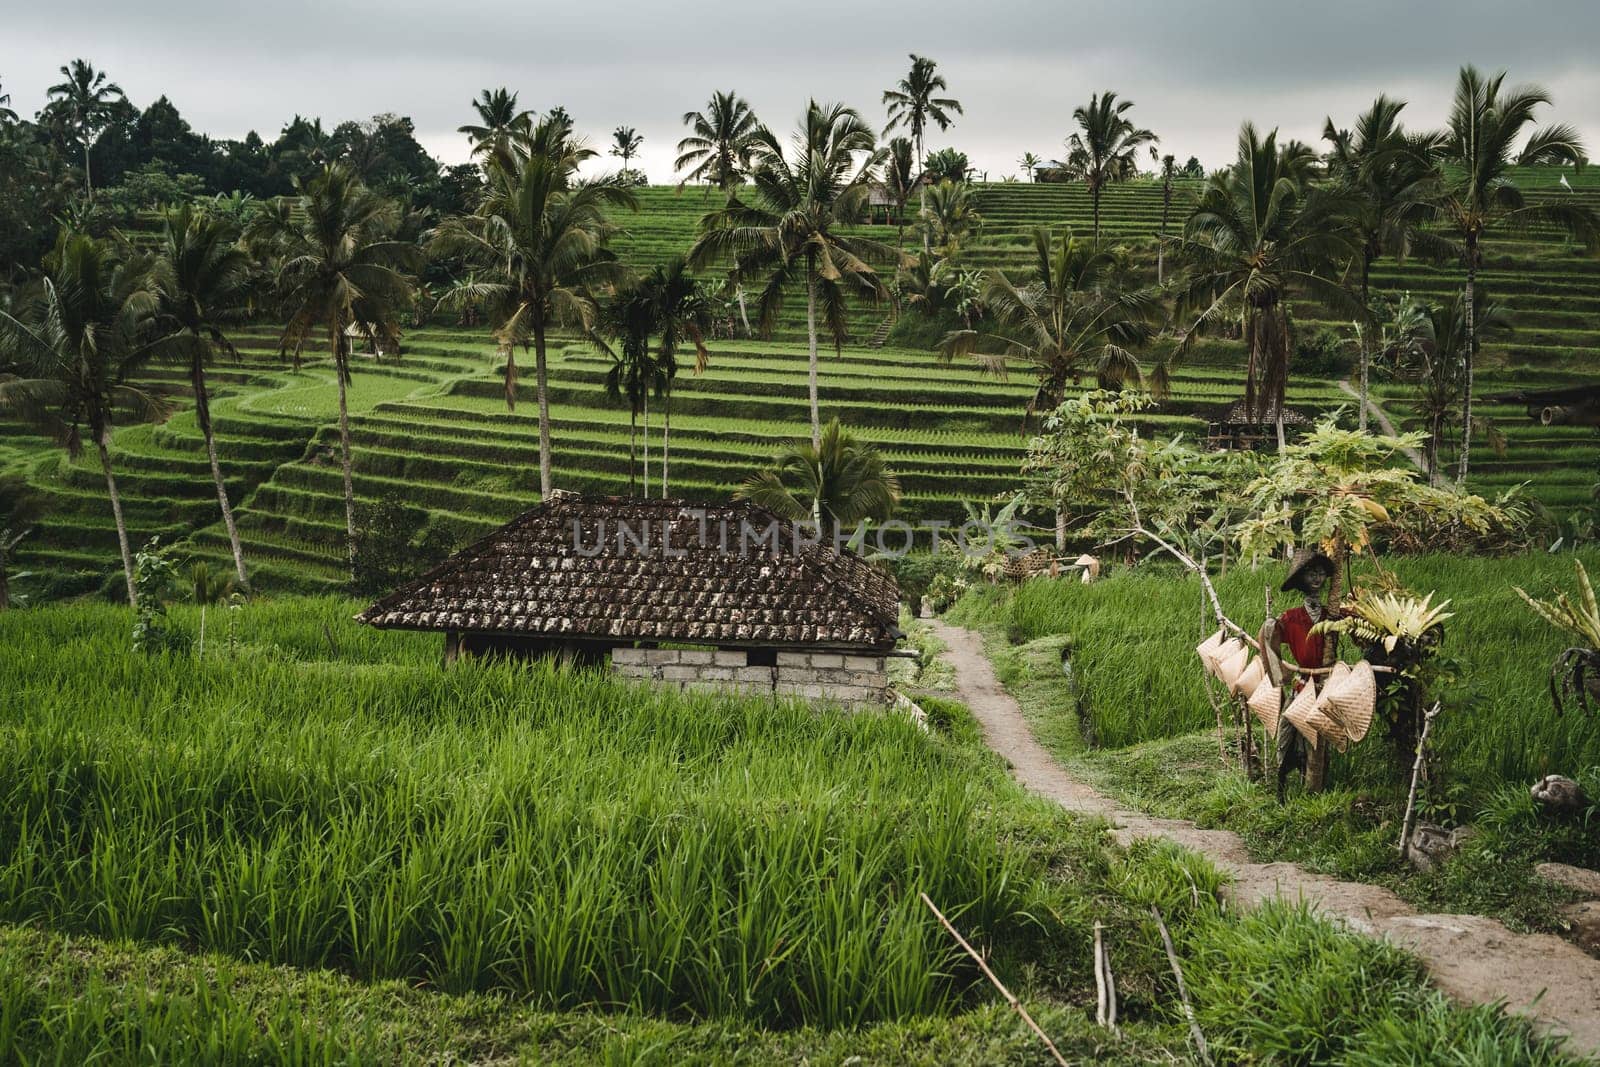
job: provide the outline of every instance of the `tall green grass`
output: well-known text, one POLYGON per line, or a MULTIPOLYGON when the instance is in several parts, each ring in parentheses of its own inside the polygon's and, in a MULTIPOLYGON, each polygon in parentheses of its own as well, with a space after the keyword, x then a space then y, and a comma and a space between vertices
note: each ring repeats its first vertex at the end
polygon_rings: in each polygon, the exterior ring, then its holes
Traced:
POLYGON ((1033 922, 1053 898, 1041 864, 985 823, 986 779, 972 777, 970 759, 898 717, 819 715, 803 705, 670 694, 550 667, 465 664, 441 671, 428 640, 429 666, 376 661, 392 639, 322 622, 350 605, 323 600, 295 628, 271 610, 240 620, 272 635, 229 659, 211 611, 206 662, 129 654, 126 612, 87 605, 0 616, 0 917, 117 938, 179 942, 252 959, 423 981, 448 990, 506 989, 558 1008, 586 1002, 662 1014, 744 1018, 770 1025, 838 1025, 942 1011, 962 997, 972 979, 916 896, 926 890, 979 937, 1046 944, 1073 931, 1033 922))
MULTIPOLYGON (((1444 757, 1449 775, 1486 797, 1497 785, 1600 765, 1600 715, 1555 714, 1547 692, 1547 670, 1565 641, 1537 618, 1513 592, 1518 584, 1532 592, 1572 584, 1573 556, 1537 553, 1499 559, 1453 556, 1392 559, 1387 565, 1409 586, 1450 600, 1455 617, 1446 624, 1445 654, 1455 663, 1456 680, 1446 712, 1435 725, 1436 751, 1444 757)), ((1117 571, 1093 585, 1039 578, 1013 589, 995 586, 976 589, 957 607, 955 618, 977 624, 1000 622, 1015 640, 1028 641, 1067 633, 1093 729, 1102 745, 1114 748, 1201 730, 1215 723, 1193 647, 1214 628, 1197 580, 1175 569, 1157 565, 1117 571)), ((1256 570, 1235 567, 1215 585, 1232 619, 1253 630, 1263 619, 1266 586, 1272 586, 1276 611, 1293 605, 1292 596, 1275 592, 1282 575, 1281 563, 1256 570)), ((1375 737, 1351 750, 1359 761, 1379 756, 1381 738, 1375 737)), ((1600 556, 1583 554, 1592 570, 1600 556)))

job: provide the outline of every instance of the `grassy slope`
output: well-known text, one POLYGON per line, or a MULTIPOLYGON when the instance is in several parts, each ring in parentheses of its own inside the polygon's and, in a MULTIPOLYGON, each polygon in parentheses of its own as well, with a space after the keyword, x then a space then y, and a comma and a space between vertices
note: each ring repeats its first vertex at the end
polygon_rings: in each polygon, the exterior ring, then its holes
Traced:
MULTIPOLYGON (((953 608, 953 620, 984 630, 1003 680, 1018 698, 1036 735, 1057 757, 1107 790, 1156 813, 1236 830, 1263 859, 1293 859, 1340 876, 1388 883, 1421 907, 1491 913, 1521 927, 1560 928, 1555 908, 1568 897, 1532 876, 1533 861, 1551 859, 1594 865, 1600 853, 1582 823, 1553 824, 1536 816, 1525 787, 1535 778, 1551 771, 1577 775, 1600 787, 1600 716, 1554 715, 1545 686, 1545 669, 1561 644, 1512 593, 1513 583, 1537 591, 1570 581, 1571 557, 1527 556, 1503 561, 1432 557, 1395 562, 1401 579, 1453 599, 1446 648, 1457 664, 1458 684, 1435 732, 1436 786, 1423 792, 1423 817, 1450 824, 1473 822, 1482 834, 1456 861, 1426 876, 1400 866, 1394 851, 1403 800, 1380 729, 1334 764, 1333 789, 1316 797, 1292 791, 1286 806, 1276 805, 1270 786, 1249 782, 1237 768, 1230 731, 1228 762, 1219 757, 1215 718, 1192 648, 1203 635, 1197 584, 1164 567, 1119 572, 1092 586, 1038 579, 1018 589, 979 587, 953 608), (1060 650, 1070 642, 1076 678, 1069 681, 1060 668, 1060 650)), ((1218 587, 1231 616, 1246 624, 1260 616, 1263 574, 1235 569, 1218 587)))
MULTIPOLYGON (((976 740, 975 725, 958 705, 928 699, 938 732, 925 736, 901 721, 634 690, 597 675, 467 664, 440 673, 431 641, 355 628, 347 601, 288 599, 212 619, 206 660, 147 658, 126 651, 127 611, 88 604, 0 616, 0 642, 18 653, 0 662, 0 821, 0 1060, 276 1062, 447 1061, 518 1057, 559 1062, 805 1062, 1042 1063, 1042 1052, 915 902, 919 889, 939 897, 1073 1059, 1132 1063, 1185 1055, 1185 1035, 1148 907, 1158 905, 1171 922, 1203 1028, 1220 1058, 1399 1064, 1448 1057, 1556 1064, 1566 1060, 1490 1009, 1460 1010, 1429 991, 1404 955, 1282 907, 1234 917, 1218 906, 1215 871, 1167 846, 1117 850, 1098 827, 1024 795, 976 740), (1124 1011, 1120 1035, 1090 1022, 1089 929, 1106 923, 1124 1011)), ((196 613, 182 609, 174 621, 193 633, 196 613)))
MULTIPOLYGON (((535 436, 529 391, 514 414, 504 409, 493 350, 482 332, 431 328, 410 331, 406 354, 399 363, 361 364, 352 392, 359 496, 401 492, 463 538, 483 531, 535 500, 535 436)), ((340 581, 342 511, 333 449, 333 384, 318 356, 296 377, 277 362, 272 334, 263 327, 242 337, 243 365, 217 369, 217 423, 249 557, 267 589, 319 589, 340 581)), ((970 366, 940 367, 927 350, 863 347, 884 311, 863 306, 851 314, 854 341, 824 365, 822 406, 886 448, 907 489, 906 518, 960 518, 962 501, 1004 491, 1014 483, 1025 381, 984 379, 970 366)), ((680 380, 674 411, 674 486, 685 496, 724 495, 756 462, 805 433, 803 306, 790 302, 771 342, 721 342, 706 375, 680 380)), ((1546 234, 1493 243, 1484 283, 1518 312, 1518 334, 1486 350, 1480 389, 1485 395, 1524 381, 1590 380, 1599 369, 1588 358, 1600 333, 1599 265, 1546 234)), ((0 429, 0 466, 21 465, 48 494, 48 515, 19 557, 46 598, 105 585, 116 558, 101 474, 89 459, 68 465, 43 441, 11 423, 0 429)), ((117 462, 135 538, 192 536, 196 553, 220 562, 225 546, 191 414, 182 412, 162 427, 123 429, 116 438, 117 462)), ((625 492, 628 419, 602 398, 603 358, 581 345, 562 342, 553 358, 558 480, 569 488, 625 492)), ((1477 485, 1496 490, 1529 478, 1542 498, 1565 508, 1586 502, 1600 451, 1590 430, 1532 428, 1518 410, 1486 405, 1512 439, 1504 459, 1480 449, 1477 485)), ((994 184, 979 190, 986 227, 971 244, 972 263, 1021 273, 1029 269, 1027 231, 1038 224, 1087 226, 1087 198, 1079 187, 994 184)), ((616 244, 625 261, 646 266, 687 247, 707 202, 694 192, 653 187, 616 244)), ((1237 345, 1215 340, 1202 345, 1179 378, 1166 414, 1150 419, 1152 429, 1194 433, 1204 428, 1197 411, 1238 395, 1237 345)), ((1107 231, 1148 251, 1160 224, 1160 186, 1139 181, 1107 191, 1107 231)), ((1443 300, 1456 283, 1451 270, 1410 263, 1379 268, 1378 284, 1443 300)), ((1329 381, 1300 377, 1290 391, 1294 404, 1321 411, 1348 401, 1329 381)), ((1535 197, 1558 193, 1551 175, 1531 171, 1523 180, 1535 197)), ((165 368, 151 375, 183 404, 181 374, 165 368)), ((1577 176, 1578 196, 1600 200, 1600 175, 1577 176)), ((1394 415, 1405 416, 1403 388, 1379 383, 1394 415)), ((1182 185, 1173 210, 1180 218, 1195 189, 1182 185)), ((1320 313, 1305 307, 1299 319, 1309 327, 1320 313)))

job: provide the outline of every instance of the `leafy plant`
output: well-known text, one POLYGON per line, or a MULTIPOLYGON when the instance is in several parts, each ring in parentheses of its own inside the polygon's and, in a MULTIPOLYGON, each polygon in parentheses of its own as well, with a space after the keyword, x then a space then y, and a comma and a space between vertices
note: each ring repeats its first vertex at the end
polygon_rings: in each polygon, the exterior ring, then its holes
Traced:
POLYGON ((168 551, 161 548, 158 536, 152 538, 135 556, 134 576, 137 594, 135 623, 132 632, 132 645, 135 650, 148 654, 188 651, 190 640, 186 633, 170 625, 166 602, 178 581, 178 570, 168 551))
POLYGON ((1349 634, 1366 643, 1381 642, 1387 652, 1393 652, 1401 640, 1418 641, 1454 614, 1443 610, 1450 604, 1448 600, 1436 605, 1431 604, 1432 592, 1420 598, 1406 593, 1364 591, 1340 607, 1344 617, 1317 623, 1317 631, 1349 634))
POLYGON ((1549 686, 1552 700, 1558 714, 1564 710, 1563 696, 1576 695, 1580 706, 1586 711, 1590 709, 1590 698, 1600 676, 1600 608, 1586 569, 1581 560, 1574 560, 1580 590, 1578 601, 1564 591, 1548 599, 1535 599, 1518 586, 1515 591, 1540 617, 1557 629, 1577 637, 1584 645, 1563 650, 1550 667, 1549 686))

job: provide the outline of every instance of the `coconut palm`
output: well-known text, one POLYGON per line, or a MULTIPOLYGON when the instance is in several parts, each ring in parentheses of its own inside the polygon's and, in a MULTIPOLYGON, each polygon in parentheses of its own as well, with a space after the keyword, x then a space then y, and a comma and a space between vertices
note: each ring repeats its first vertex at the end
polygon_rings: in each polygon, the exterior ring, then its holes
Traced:
POLYGON ((1514 181, 1513 166, 1564 164, 1584 166, 1584 148, 1574 128, 1564 124, 1533 129, 1524 140, 1524 130, 1535 122, 1535 109, 1550 102, 1549 92, 1537 86, 1504 88, 1505 71, 1486 78, 1470 65, 1460 71, 1442 154, 1440 190, 1434 207, 1442 229, 1450 235, 1463 262, 1465 273, 1461 448, 1458 457, 1457 481, 1464 481, 1468 471, 1472 428, 1473 374, 1479 336, 1473 316, 1476 302, 1474 291, 1482 259, 1481 243, 1486 236, 1496 231, 1525 232, 1532 226, 1553 226, 1593 246, 1600 242, 1600 217, 1572 198, 1529 204, 1514 181))
POLYGON ((612 363, 603 381, 605 394, 612 403, 627 403, 630 415, 629 496, 634 495, 639 420, 642 414, 645 422, 644 475, 644 495, 648 498, 649 398, 652 391, 659 399, 666 389, 661 365, 649 348, 654 327, 653 310, 647 297, 635 287, 620 292, 599 307, 592 337, 597 346, 611 356, 612 363))
POLYGON ((130 542, 109 450, 116 419, 125 414, 149 420, 165 415, 165 405, 130 380, 155 357, 161 339, 151 328, 157 298, 147 287, 148 266, 138 258, 122 259, 92 237, 63 233, 46 261, 41 279, 22 294, 12 312, 0 311, 0 361, 14 365, 19 373, 0 375, 0 409, 11 411, 55 436, 74 459, 81 454, 85 429, 96 447, 105 477, 131 604, 138 604, 130 542))
POLYGON ((969 183, 944 180, 928 190, 919 225, 924 234, 924 244, 941 257, 948 259, 958 256, 963 239, 982 229, 983 217, 976 209, 976 201, 969 183))
POLYGON ((11 102, 11 96, 0 87, 0 125, 16 122, 18 117, 16 112, 8 106, 11 102))
POLYGON ((1032 151, 1026 153, 1018 160, 1019 165, 1028 175, 1031 182, 1037 182, 1037 169, 1042 166, 1044 161, 1032 151))
POLYGON ((692 265, 730 258, 740 279, 762 278, 757 318, 762 335, 769 335, 788 293, 802 285, 806 293, 809 367, 808 385, 813 447, 821 447, 821 425, 818 398, 818 327, 826 330, 838 350, 847 338, 846 304, 853 294, 877 303, 888 291, 874 265, 898 265, 904 258, 898 250, 871 239, 841 232, 841 228, 865 220, 869 199, 869 178, 881 157, 872 132, 853 109, 837 104, 821 105, 812 100, 793 139, 791 159, 776 136, 764 128, 756 134, 755 204, 734 200, 701 220, 702 234, 689 254, 692 265))
POLYGON ((80 58, 59 69, 64 81, 47 89, 48 95, 62 103, 82 143, 84 164, 86 199, 93 200, 93 187, 90 162, 90 151, 113 105, 124 98, 123 90, 115 83, 107 81, 105 74, 96 70, 90 63, 80 58))
POLYGON ((909 138, 897 137, 889 141, 883 163, 882 183, 895 202, 896 248, 902 248, 905 210, 912 190, 917 182, 916 164, 913 155, 914 150, 909 138))
MULTIPOLYGON (((1396 325, 1390 329, 1399 371, 1414 382, 1418 393, 1412 407, 1428 428, 1426 463, 1430 483, 1436 484, 1440 476, 1442 444, 1460 411, 1465 369, 1466 318, 1463 292, 1447 303, 1396 314, 1396 325)), ((1511 314, 1505 306, 1487 299, 1481 286, 1473 293, 1477 303, 1471 315, 1479 336, 1506 336, 1514 330, 1511 314)))
POLYGON ((257 241, 270 238, 280 250, 276 283, 289 317, 279 342, 283 349, 300 349, 320 331, 325 330, 337 384, 340 447, 348 553, 354 578, 355 548, 355 511, 347 397, 352 333, 379 351, 397 351, 400 337, 399 317, 413 294, 408 272, 421 261, 416 244, 391 237, 401 218, 396 204, 372 192, 347 168, 337 162, 325 166, 307 182, 296 181, 295 211, 287 214, 259 214, 253 227, 257 241))
POLYGON ((1069 137, 1067 143, 1071 167, 1088 187, 1092 200, 1093 238, 1097 246, 1100 240, 1100 206, 1103 189, 1108 184, 1129 179, 1137 175, 1136 152, 1159 141, 1151 130, 1135 127, 1125 114, 1134 106, 1131 100, 1118 101, 1116 92, 1110 90, 1093 95, 1088 105, 1075 108, 1072 116, 1080 129, 1069 137))
POLYGON ((1330 177, 1352 195, 1353 221, 1359 243, 1356 266, 1359 271, 1361 304, 1364 319, 1359 368, 1359 427, 1367 429, 1371 338, 1377 335, 1371 304, 1370 275, 1372 266, 1383 254, 1402 259, 1409 253, 1428 210, 1428 202, 1434 190, 1432 161, 1442 139, 1435 134, 1408 135, 1398 118, 1406 103, 1380 95, 1366 112, 1358 116, 1353 132, 1340 130, 1327 118, 1323 137, 1332 145, 1327 162, 1330 177))
POLYGON ((671 406, 674 382, 679 370, 678 356, 687 344, 695 350, 694 372, 698 374, 705 370, 710 354, 704 341, 712 326, 714 315, 712 305, 700 285, 689 272, 684 257, 675 257, 664 264, 658 264, 639 282, 638 290, 647 303, 653 328, 658 337, 655 361, 664 382, 661 494, 663 498, 669 496, 671 406))
POLYGON ((1179 251, 1187 269, 1179 293, 1179 310, 1193 316, 1178 351, 1185 352, 1196 337, 1227 323, 1237 324, 1247 349, 1245 403, 1249 419, 1263 422, 1263 411, 1272 415, 1281 449, 1286 447, 1283 413, 1292 340, 1289 302, 1306 295, 1342 313, 1354 314, 1359 304, 1338 281, 1338 270, 1358 251, 1358 240, 1349 221, 1354 208, 1349 194, 1338 188, 1315 187, 1297 177, 1302 171, 1298 152, 1279 152, 1275 130, 1261 138, 1251 123, 1241 127, 1236 163, 1214 175, 1188 218, 1179 251))
POLYGON ((836 418, 830 421, 818 443, 801 443, 780 455, 773 468, 753 473, 734 494, 786 519, 794 520, 810 514, 817 518, 823 537, 835 538, 840 530, 865 521, 883 522, 892 516, 902 496, 898 477, 888 469, 879 450, 845 432, 836 418))
MULTIPOLYGON (((919 181, 925 158, 925 132, 930 120, 945 132, 953 122, 952 115, 964 114, 959 100, 948 97, 935 97, 935 93, 949 90, 945 78, 936 73, 936 62, 912 53, 910 57, 912 65, 908 74, 897 83, 896 87, 883 93, 881 102, 887 106, 888 121, 883 130, 884 137, 897 128, 905 128, 915 145, 919 181)), ((926 208, 925 194, 921 207, 926 208)))
MULTIPOLYGON (((1035 412, 1052 410, 1063 401, 1068 384, 1077 384, 1085 374, 1093 374, 1102 387, 1113 388, 1144 379, 1135 351, 1151 339, 1162 309, 1156 290, 1131 284, 1132 272, 1125 252, 1098 249, 1064 230, 1057 239, 1048 227, 1038 227, 1032 232, 1037 274, 1033 280, 1020 286, 1001 271, 992 273, 983 300, 1002 332, 989 334, 970 329, 951 331, 936 348, 942 361, 975 356, 984 372, 1005 378, 1014 362, 1031 368, 1038 384, 1026 406, 1023 429, 1035 412)), ((1156 384, 1164 382, 1164 371, 1157 370, 1156 384)))
POLYGON ((622 161, 622 167, 625 174, 629 173, 631 159, 638 154, 644 138, 631 126, 619 126, 613 132, 613 145, 610 150, 611 155, 619 157, 622 161))
POLYGON ((477 113, 478 123, 459 126, 458 132, 466 135, 475 155, 485 154, 498 146, 504 146, 517 137, 526 135, 532 127, 532 111, 517 109, 518 94, 503 87, 493 90, 483 89, 471 105, 477 113))
POLYGON ((615 228, 605 219, 607 207, 637 206, 632 192, 609 179, 579 181, 577 168, 597 153, 570 137, 570 126, 558 116, 548 115, 534 128, 525 151, 490 153, 486 194, 473 215, 447 217, 433 233, 429 246, 435 254, 460 257, 474 274, 452 287, 444 299, 458 305, 486 305, 500 357, 505 360, 505 395, 508 409, 514 409, 517 392, 516 348, 534 349, 539 420, 539 460, 541 496, 553 491, 546 343, 549 329, 562 323, 592 330, 598 313, 593 293, 619 280, 623 270, 604 246, 615 228))
POLYGON ((1165 283, 1164 272, 1165 253, 1168 239, 1168 226, 1173 190, 1173 180, 1177 172, 1174 154, 1159 154, 1159 149, 1153 144, 1149 149, 1151 158, 1160 161, 1163 194, 1161 223, 1158 233, 1158 285, 1165 283))
POLYGON ((214 353, 238 354, 224 330, 245 320, 256 280, 250 258, 239 242, 239 227, 226 219, 185 205, 165 212, 161 240, 152 264, 152 279, 158 299, 161 328, 171 333, 167 349, 186 366, 195 400, 196 421, 202 434, 222 516, 229 539, 239 587, 249 587, 239 534, 220 467, 210 412, 205 368, 214 353))
POLYGON ((716 184, 726 196, 743 180, 750 167, 759 123, 748 103, 732 91, 713 93, 704 111, 693 111, 683 114, 682 121, 692 132, 678 142, 674 170, 690 169, 678 188, 692 181, 705 181, 716 184))

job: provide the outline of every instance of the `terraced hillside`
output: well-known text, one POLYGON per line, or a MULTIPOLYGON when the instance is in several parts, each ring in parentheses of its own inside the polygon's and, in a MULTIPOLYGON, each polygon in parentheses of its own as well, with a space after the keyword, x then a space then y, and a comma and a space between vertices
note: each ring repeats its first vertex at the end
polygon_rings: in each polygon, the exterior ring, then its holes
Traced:
MULTIPOLYGON (((369 500, 391 495, 426 507, 458 540, 480 533, 537 501, 536 424, 530 386, 522 389, 516 411, 506 411, 494 349, 483 330, 433 327, 411 331, 399 361, 360 360, 351 394, 358 497, 369 500)), ((342 509, 334 427, 335 387, 327 363, 312 358, 295 374, 278 361, 273 330, 263 323, 241 338, 242 361, 213 375, 215 420, 247 553, 260 586, 315 589, 343 580, 342 509)), ((1001 493, 1015 484, 1027 381, 984 378, 969 365, 941 366, 930 352, 869 345, 889 310, 862 306, 851 312, 852 342, 823 364, 822 407, 885 449, 906 490, 905 518, 960 519, 965 501, 1001 493)), ((673 398, 671 484, 674 496, 721 496, 775 451, 806 433, 803 300, 787 306, 770 341, 720 341, 704 375, 681 377, 673 398)), ((1486 350, 1481 393, 1532 384, 1600 381, 1600 264, 1548 233, 1490 242, 1484 284, 1517 315, 1513 338, 1486 350)), ((37 594, 84 592, 104 584, 116 565, 115 541, 99 466, 89 458, 71 464, 46 442, 11 422, 0 429, 0 466, 21 466, 46 495, 47 515, 19 553, 37 594)), ((114 449, 134 538, 188 539, 197 555, 223 561, 227 550, 192 413, 182 409, 181 375, 173 368, 151 376, 174 393, 181 410, 163 425, 119 430, 114 449)), ((551 359, 558 485, 595 492, 627 492, 628 417, 602 395, 606 357, 567 337, 551 359)), ((1553 506, 1586 503, 1600 453, 1592 430, 1536 427, 1518 410, 1487 407, 1511 440, 1504 457, 1479 449, 1475 484, 1488 491, 1526 480, 1553 506)), ((1088 195, 1078 186, 994 184, 979 191, 984 228, 967 255, 977 265, 1025 274, 1030 265, 1029 230, 1040 223, 1088 231, 1088 195)), ((651 188, 614 244, 626 262, 646 267, 688 247, 709 200, 693 189, 651 188)), ((1203 410, 1240 394, 1237 344, 1214 339, 1198 347, 1151 428, 1200 432, 1203 410)), ((1103 208, 1103 230, 1151 254, 1162 214, 1159 183, 1138 182, 1109 189, 1103 208)), ((1459 286, 1457 271, 1411 262, 1379 265, 1376 284, 1443 301, 1459 286)), ((1334 381, 1300 375, 1291 385, 1291 404, 1316 412, 1350 402, 1334 381)), ((1568 195, 1549 173, 1521 176, 1534 196, 1575 195, 1600 205, 1600 176, 1585 172, 1568 195)), ((1379 382, 1376 392, 1397 422, 1408 417, 1406 386, 1379 382)), ((651 491, 659 492, 660 412, 652 412, 651 491)), ((1192 181, 1176 189, 1172 227, 1177 227, 1196 191, 1192 181)), ((1297 309, 1303 326, 1320 322, 1318 308, 1297 309)), ((879 226, 873 234, 892 241, 894 229, 879 226)))

